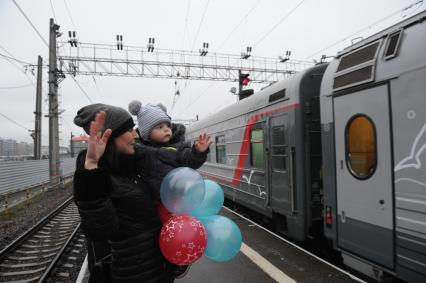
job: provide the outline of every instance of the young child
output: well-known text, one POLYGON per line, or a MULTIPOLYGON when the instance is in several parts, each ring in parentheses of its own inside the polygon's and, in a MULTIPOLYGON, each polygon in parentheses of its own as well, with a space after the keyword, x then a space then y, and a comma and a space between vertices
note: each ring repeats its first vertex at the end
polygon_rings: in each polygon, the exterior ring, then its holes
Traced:
POLYGON ((178 167, 189 167, 195 169, 199 169, 206 160, 209 147, 212 142, 209 136, 205 134, 201 134, 196 142, 192 146, 190 141, 185 141, 185 126, 181 124, 172 124, 171 119, 166 113, 166 108, 161 104, 154 105, 150 104, 143 106, 141 102, 137 101, 132 101, 129 105, 129 112, 137 116, 139 134, 141 139, 141 145, 137 151, 139 160, 138 164, 142 170, 142 174, 154 189, 159 201, 160 188, 163 178, 172 170, 178 167))
MULTIPOLYGON (((154 105, 150 104, 143 106, 140 101, 132 101, 129 105, 129 109, 130 113, 137 116, 138 124, 138 129, 141 140, 141 144, 137 149, 137 163, 143 177, 154 190, 155 197, 158 202, 158 207, 160 207, 160 189, 163 178, 173 169, 179 167, 189 167, 195 169, 200 168, 205 161, 207 156, 209 147, 212 142, 209 136, 205 133, 200 135, 192 146, 190 141, 185 141, 185 126, 181 124, 172 124, 171 119, 167 114, 167 109, 161 104, 154 105)), ((178 266, 176 270, 176 278, 184 277, 188 269, 188 266, 178 266)))

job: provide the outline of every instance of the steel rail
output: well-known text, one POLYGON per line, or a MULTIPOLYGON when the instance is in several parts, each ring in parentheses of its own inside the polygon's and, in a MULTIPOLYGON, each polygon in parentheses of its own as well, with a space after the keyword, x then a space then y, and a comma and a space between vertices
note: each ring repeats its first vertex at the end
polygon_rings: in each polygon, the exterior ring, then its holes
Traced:
POLYGON ((62 211, 62 209, 66 207, 73 199, 73 197, 71 197, 66 200, 55 210, 48 215, 46 216, 37 223, 31 227, 25 232, 23 234, 13 241, 3 249, 0 252, 0 261, 2 261, 9 251, 10 251, 16 247, 27 239, 39 228, 43 226, 43 225, 54 217, 62 211))

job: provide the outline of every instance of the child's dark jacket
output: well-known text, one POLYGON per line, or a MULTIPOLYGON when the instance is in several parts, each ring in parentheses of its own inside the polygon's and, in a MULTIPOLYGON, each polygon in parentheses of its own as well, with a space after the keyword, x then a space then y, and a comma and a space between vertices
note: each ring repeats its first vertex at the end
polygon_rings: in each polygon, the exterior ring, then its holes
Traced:
POLYGON ((136 147, 137 161, 137 165, 144 180, 153 188, 157 198, 159 198, 161 183, 164 177, 172 170, 179 167, 189 167, 193 169, 199 169, 206 160, 208 151, 201 153, 197 152, 195 148, 190 141, 185 141, 185 133, 186 129, 184 125, 180 124, 173 124, 172 131, 172 138, 168 144, 158 144, 148 141, 143 141, 136 147))

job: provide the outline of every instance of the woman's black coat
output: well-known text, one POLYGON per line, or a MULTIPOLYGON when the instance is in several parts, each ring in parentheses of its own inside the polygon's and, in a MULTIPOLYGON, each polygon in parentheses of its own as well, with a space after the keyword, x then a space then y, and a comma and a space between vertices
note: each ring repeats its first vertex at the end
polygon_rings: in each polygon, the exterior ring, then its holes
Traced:
POLYGON ((169 266, 164 259, 159 248, 159 233, 161 225, 153 200, 152 192, 142 181, 139 175, 134 174, 112 174, 110 170, 103 168, 88 170, 84 169, 84 163, 85 151, 79 154, 77 169, 74 176, 74 198, 79 210, 82 228, 86 236, 92 241, 109 242, 112 254, 111 275, 113 282, 172 282, 169 270, 169 266))

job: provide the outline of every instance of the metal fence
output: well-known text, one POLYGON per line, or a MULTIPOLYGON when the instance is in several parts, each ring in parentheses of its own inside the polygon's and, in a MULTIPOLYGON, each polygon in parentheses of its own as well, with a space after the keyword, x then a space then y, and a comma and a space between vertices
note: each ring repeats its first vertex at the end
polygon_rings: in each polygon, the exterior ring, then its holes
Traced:
MULTIPOLYGON (((43 160, 10 161, 0 161, 0 194, 8 192, 13 192, 40 185, 49 181, 49 162, 48 158, 43 160)), ((66 177, 74 173, 76 158, 63 158, 60 165, 62 177, 66 177)))

